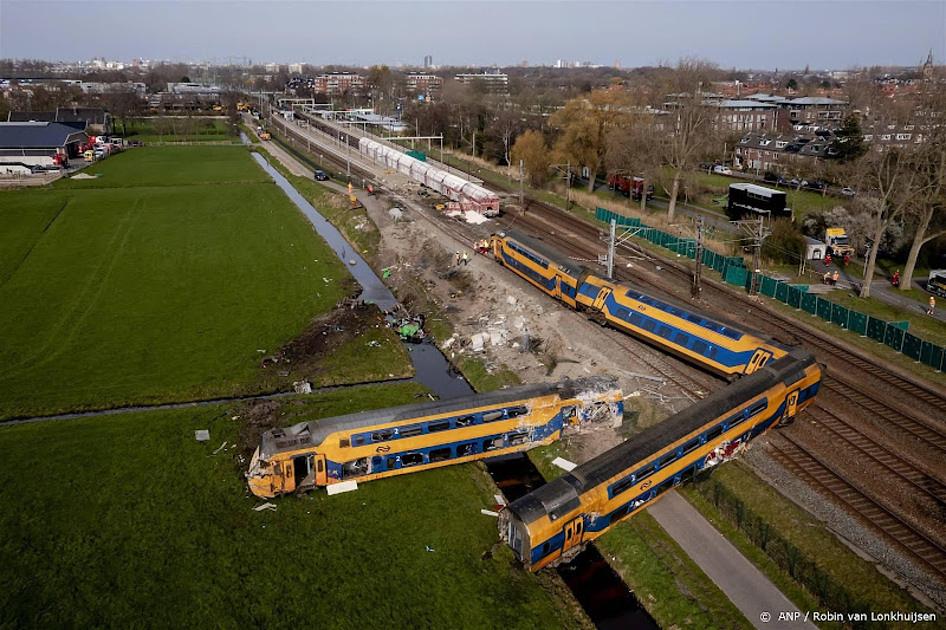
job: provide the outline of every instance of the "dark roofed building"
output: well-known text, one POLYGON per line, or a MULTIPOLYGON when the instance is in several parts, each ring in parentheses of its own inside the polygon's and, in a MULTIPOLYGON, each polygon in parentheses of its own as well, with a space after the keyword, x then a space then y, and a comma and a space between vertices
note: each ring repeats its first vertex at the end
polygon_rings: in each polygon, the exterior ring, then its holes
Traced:
POLYGON ((91 108, 75 107, 67 108, 61 107, 54 111, 35 111, 9 112, 7 122, 54 122, 63 123, 89 131, 95 134, 108 134, 111 130, 111 115, 102 108, 91 108))
POLYGON ((69 125, 51 122, 0 122, 0 169, 5 164, 17 164, 29 166, 54 166, 68 163, 68 159, 78 157, 84 144, 88 143, 88 135, 83 131, 69 125))

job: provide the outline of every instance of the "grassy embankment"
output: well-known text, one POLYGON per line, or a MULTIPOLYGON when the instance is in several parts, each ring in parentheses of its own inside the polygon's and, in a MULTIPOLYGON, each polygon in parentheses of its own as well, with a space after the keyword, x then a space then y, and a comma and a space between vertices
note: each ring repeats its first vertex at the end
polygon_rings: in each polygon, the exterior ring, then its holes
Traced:
MULTIPOLYGON (((0 239, 0 360, 0 417, 260 392, 259 351, 272 352, 301 332, 313 316, 328 311, 353 288, 349 274, 283 194, 268 179, 242 148, 189 146, 134 149, 91 166, 86 172, 101 175, 95 180, 64 180, 45 190, 0 192, 0 216, 5 226, 0 239)), ((402 354, 384 354, 380 359, 407 368, 402 354)), ((374 360, 369 353, 354 354, 368 367, 374 360)))
MULTIPOLYGON (((278 499, 276 512, 251 510, 261 502, 247 495, 237 449, 211 454, 222 442, 235 443, 246 408, 219 406, 197 409, 140 413, 71 421, 0 427, 0 447, 5 459, 0 486, 0 626, 22 627, 239 626, 283 626, 308 618, 327 628, 372 626, 380 619, 393 626, 468 627, 566 627, 578 624, 546 576, 535 577, 516 568, 506 547, 497 545, 496 521, 478 512, 492 504, 494 487, 479 466, 463 465, 366 484, 355 493, 331 497, 322 492, 278 499), (210 429, 210 443, 195 442, 194 429, 210 429)), ((281 402, 280 424, 414 401, 422 389, 414 384, 393 384, 340 391, 281 402)))

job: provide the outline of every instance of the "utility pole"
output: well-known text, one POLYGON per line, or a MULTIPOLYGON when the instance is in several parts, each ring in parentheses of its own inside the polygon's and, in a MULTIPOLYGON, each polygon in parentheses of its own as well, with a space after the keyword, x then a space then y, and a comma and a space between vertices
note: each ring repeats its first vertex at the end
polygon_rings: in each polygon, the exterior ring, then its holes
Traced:
POLYGON ((758 219, 738 221, 736 223, 740 226, 751 242, 751 246, 753 250, 753 258, 750 281, 749 291, 749 295, 756 295, 758 292, 758 283, 761 272, 761 249, 764 239, 769 235, 769 231, 764 227, 764 217, 758 219))
POLYGON ((696 220, 696 225, 697 233, 695 255, 695 265, 691 288, 691 298, 696 299, 700 298, 702 289, 701 282, 702 261, 703 251, 703 217, 699 216, 696 220))
POLYGON ((607 265, 607 278, 612 281, 613 278, 613 271, 615 254, 616 240, 616 219, 612 218, 610 222, 610 231, 608 244, 607 265))
POLYGON ((565 181, 566 179, 566 209, 570 209, 571 202, 570 191, 570 183, 571 179, 570 174, 570 160, 566 164, 565 181))
POLYGON ((524 209, 524 162, 521 158, 519 161, 519 203, 520 207, 524 209))
POLYGON ((476 130, 474 130, 472 134, 472 157, 475 158, 476 156, 476 130))

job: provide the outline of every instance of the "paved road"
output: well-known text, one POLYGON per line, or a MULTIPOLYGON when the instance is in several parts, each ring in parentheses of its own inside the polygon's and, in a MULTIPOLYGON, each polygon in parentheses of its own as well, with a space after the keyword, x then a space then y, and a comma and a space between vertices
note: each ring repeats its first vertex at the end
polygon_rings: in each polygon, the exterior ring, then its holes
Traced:
POLYGON ((776 586, 752 564, 693 507, 676 492, 672 491, 647 510, 656 520, 736 606, 756 628, 797 629, 817 629, 814 624, 800 620, 795 622, 779 621, 779 612, 798 612, 798 608, 780 592, 776 586), (770 614, 770 622, 762 621, 763 612, 770 614))

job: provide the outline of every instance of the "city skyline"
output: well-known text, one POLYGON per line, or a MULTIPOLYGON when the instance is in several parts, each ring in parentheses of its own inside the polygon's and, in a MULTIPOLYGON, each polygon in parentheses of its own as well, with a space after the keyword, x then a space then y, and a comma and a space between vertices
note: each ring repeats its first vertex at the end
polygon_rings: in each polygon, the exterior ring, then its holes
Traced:
POLYGON ((728 69, 843 69, 876 65, 903 66, 920 65, 930 50, 938 61, 946 57, 946 2, 839 2, 834 4, 753 2, 615 2, 538 4, 534 3, 406 2, 361 2, 344 4, 329 2, 47 2, 42 21, 36 20, 35 3, 1 0, 0 5, 0 58, 75 61, 97 57, 127 61, 137 58, 196 63, 252 58, 256 63, 301 63, 362 66, 374 64, 421 66, 428 54, 441 66, 515 66, 526 60, 532 65, 555 65, 557 60, 586 61, 596 65, 629 67, 671 65, 683 57, 700 57, 728 69), (105 36, 75 37, 76 21, 92 21, 105 36), (359 20, 368 11, 385 13, 385 20, 359 20), (331 28, 331 23, 352 21, 353 27, 331 28), (271 12, 263 29, 258 13, 271 12), (455 33, 454 24, 463 24, 463 32, 455 33), (483 4, 495 5, 483 12, 483 4))

